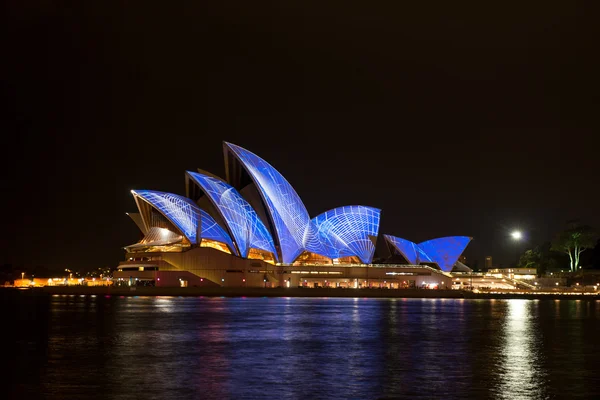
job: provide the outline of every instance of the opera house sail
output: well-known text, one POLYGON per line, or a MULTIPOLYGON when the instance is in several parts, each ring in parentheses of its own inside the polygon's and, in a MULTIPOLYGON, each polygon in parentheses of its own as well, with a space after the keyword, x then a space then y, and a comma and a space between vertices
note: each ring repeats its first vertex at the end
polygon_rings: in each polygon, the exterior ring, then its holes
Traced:
POLYGON ((417 244, 407 240, 389 235, 384 235, 385 240, 400 254, 411 264, 434 263, 438 265, 440 269, 447 271, 451 271, 466 247, 472 238, 464 236, 456 236, 439 238, 430 240, 417 244))
POLYGON ((223 219, 236 244, 240 257, 247 258, 251 248, 262 250, 272 253, 277 260, 277 253, 271 235, 263 223, 259 218, 256 212, 237 190, 227 183, 217 177, 210 175, 188 171, 187 173, 191 178, 202 190, 208 197, 223 219))
POLYGON ((182 242, 186 241, 190 245, 200 244, 204 239, 224 244, 232 252, 236 254, 230 237, 215 221, 207 212, 201 209, 189 199, 179 195, 163 192, 147 190, 132 190, 133 194, 139 209, 144 224, 148 232, 153 232, 153 228, 162 228, 166 235, 173 236, 176 232, 181 234, 182 242))
POLYGON ((282 175, 264 160, 252 153, 238 146, 228 143, 224 143, 241 163, 259 190, 274 226, 275 234, 280 248, 282 263, 292 263, 304 250, 304 237, 310 225, 310 217, 298 194, 282 175))
POLYGON ((311 222, 316 227, 316 231, 323 248, 323 254, 330 258, 335 259, 350 256, 357 256, 362 263, 368 264, 372 262, 379 227, 380 209, 358 205, 341 207, 327 211, 314 218, 311 222))
MULTIPOLYGON (((137 267, 141 271, 186 271, 199 278, 201 282, 215 282, 220 285, 235 284, 227 281, 225 276, 245 275, 234 279, 245 284, 249 280, 248 273, 260 273, 264 284, 275 281, 289 285, 293 278, 301 282, 299 274, 336 276, 335 284, 349 284, 345 274, 355 274, 357 270, 338 271, 333 268, 368 268, 374 262, 382 210, 371 206, 353 205, 340 206, 311 217, 297 192, 281 173, 259 156, 239 146, 224 141, 226 180, 203 170, 186 172, 186 196, 152 190, 131 190, 139 212, 129 214, 144 235, 137 243, 125 247, 130 267, 123 265, 129 271, 137 267), (317 268, 330 268, 323 271, 314 271, 268 268, 269 264, 278 267, 311 265, 317 268)), ((418 244, 395 236, 383 235, 385 241, 394 254, 401 256, 407 262, 406 266, 418 267, 441 276, 452 269, 472 238, 465 236, 454 236, 429 240, 418 244)), ((370 284, 354 278, 354 287, 370 284)), ((383 283, 394 282, 395 278, 387 278, 383 283)), ((330 278, 322 281, 328 284, 334 281, 330 278)), ((189 276, 179 282, 195 278, 189 276)), ((377 262, 386 262, 379 256, 377 262)))

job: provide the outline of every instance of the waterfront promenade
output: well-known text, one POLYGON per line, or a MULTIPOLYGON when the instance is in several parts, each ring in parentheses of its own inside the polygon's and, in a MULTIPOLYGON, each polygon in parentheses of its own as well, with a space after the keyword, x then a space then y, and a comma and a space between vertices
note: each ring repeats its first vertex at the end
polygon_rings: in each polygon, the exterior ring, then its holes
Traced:
POLYGON ((108 296, 213 296, 236 297, 299 297, 370 298, 426 298, 477 299, 509 299, 513 298, 530 299, 600 299, 600 292, 580 292, 566 291, 546 292, 537 290, 503 291, 480 291, 432 289, 351 289, 327 288, 277 288, 211 287, 207 288, 193 287, 182 288, 176 287, 157 287, 99 286, 94 287, 82 286, 46 286, 33 288, 2 288, 6 290, 20 290, 31 294, 50 295, 85 295, 108 296))

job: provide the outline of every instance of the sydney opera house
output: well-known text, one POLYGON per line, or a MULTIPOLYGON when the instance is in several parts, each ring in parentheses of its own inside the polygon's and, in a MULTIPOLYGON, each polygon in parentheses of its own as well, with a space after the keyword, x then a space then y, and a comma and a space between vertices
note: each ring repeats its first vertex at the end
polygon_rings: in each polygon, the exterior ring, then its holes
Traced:
POLYGON ((299 196, 287 180, 270 164, 252 152, 233 144, 224 142, 225 180, 203 170, 186 172, 186 196, 154 190, 132 190, 138 212, 128 214, 141 230, 140 241, 125 248, 126 260, 120 263, 113 277, 121 284, 169 286, 326 287, 354 288, 371 287, 400 288, 419 287, 451 287, 451 270, 463 266, 457 261, 472 238, 464 236, 443 237, 418 243, 379 232, 381 210, 366 205, 349 205, 331 209, 311 218, 299 196))

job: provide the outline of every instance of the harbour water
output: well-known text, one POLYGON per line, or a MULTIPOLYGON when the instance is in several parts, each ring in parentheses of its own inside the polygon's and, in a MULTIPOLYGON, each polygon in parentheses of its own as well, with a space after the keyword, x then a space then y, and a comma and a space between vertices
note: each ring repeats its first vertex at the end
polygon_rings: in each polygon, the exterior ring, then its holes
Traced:
POLYGON ((6 382, 1 389, 11 399, 315 399, 533 399, 600 398, 600 302, 588 300, 521 300, 311 298, 35 296, 17 293, 1 296, 2 327, 5 340, 2 361, 6 382))

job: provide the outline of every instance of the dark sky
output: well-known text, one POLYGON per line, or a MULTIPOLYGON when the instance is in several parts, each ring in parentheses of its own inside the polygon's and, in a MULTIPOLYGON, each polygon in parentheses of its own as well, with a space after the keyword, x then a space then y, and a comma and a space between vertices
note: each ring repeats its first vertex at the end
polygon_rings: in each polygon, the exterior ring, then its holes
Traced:
POLYGON ((9 1, 0 24, 2 51, 0 70, 2 152, 2 217, 0 262, 79 268, 116 266, 124 255, 121 247, 138 241, 140 233, 124 212, 137 210, 129 189, 152 189, 184 194, 184 171, 200 168, 224 175, 222 140, 238 144, 266 159, 290 181, 312 216, 331 208, 349 204, 365 204, 383 209, 380 231, 417 241, 448 235, 474 236, 466 254, 470 261, 492 255, 497 264, 513 261, 516 249, 506 236, 514 228, 524 229, 531 243, 546 240, 571 217, 600 227, 598 192, 600 107, 597 2, 423 2, 277 2, 225 1, 221 2, 9 1))

